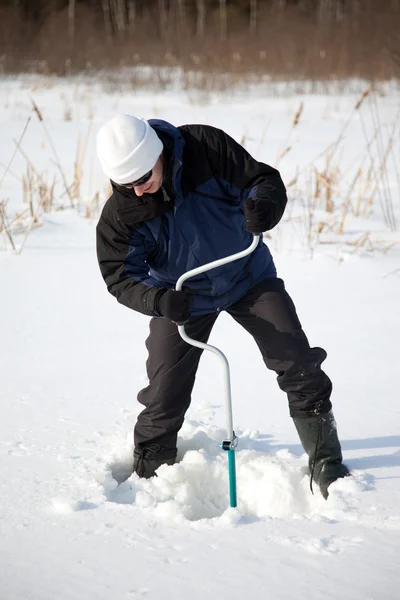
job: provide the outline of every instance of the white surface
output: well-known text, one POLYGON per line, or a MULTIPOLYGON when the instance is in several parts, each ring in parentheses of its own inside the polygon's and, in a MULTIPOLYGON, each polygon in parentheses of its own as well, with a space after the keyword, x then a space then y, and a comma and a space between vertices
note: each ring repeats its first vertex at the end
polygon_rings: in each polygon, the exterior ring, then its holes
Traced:
MULTIPOLYGON (((400 416, 398 378, 400 320, 398 305, 400 289, 398 252, 351 252, 340 246, 317 247, 312 261, 304 250, 290 251, 294 228, 290 222, 282 223, 273 240, 275 262, 293 299, 311 344, 325 347, 329 354, 324 366, 334 382, 333 404, 346 461, 354 477, 334 483, 327 503, 317 492, 311 496, 305 458, 288 412, 286 398, 276 384, 274 374, 266 370, 253 340, 226 315, 221 315, 209 341, 226 353, 231 365, 235 430, 240 440, 237 454, 238 510, 228 510, 227 459, 218 445, 225 436, 221 365, 214 355, 203 356, 188 417, 179 439, 179 464, 159 469, 159 477, 145 482, 135 475, 119 486, 112 475, 129 467, 131 460, 131 428, 140 409, 134 396, 146 383, 145 366, 148 319, 118 305, 107 293, 96 263, 94 224, 68 210, 47 215, 42 227, 31 232, 21 255, 14 254, 4 242, 0 254, 1 283, 0 490, 0 600, 87 600, 145 598, 149 600, 216 597, 286 600, 301 598, 309 600, 396 600, 399 596, 400 510, 400 416)), ((35 101, 46 111, 47 126, 57 140, 57 149, 66 171, 72 170, 78 131, 85 132, 90 105, 98 123, 118 111, 131 109, 140 116, 168 118, 176 124, 191 121, 213 123, 237 136, 251 131, 254 155, 262 119, 275 115, 259 158, 273 156, 297 100, 254 100, 206 105, 189 104, 183 95, 98 95, 90 88, 54 83, 52 88, 34 90, 35 101), (66 103, 72 107, 73 121, 62 120, 66 103)), ((341 128, 346 115, 341 107, 353 105, 354 98, 308 97, 304 104, 310 109, 294 154, 280 167, 284 174, 318 153, 341 128)), ((1 82, 1 163, 7 163, 29 113, 29 101, 23 81, 1 82)), ((31 123, 24 141, 25 150, 39 169, 57 171, 38 123, 31 123)), ((19 157, 0 189, 0 199, 10 197, 9 214, 20 204, 22 163, 19 157)), ((91 139, 83 187, 98 189, 97 176, 89 177, 93 146, 91 139)), ((348 144, 359 150, 365 140, 353 137, 348 144)), ((399 99, 385 98, 387 111, 394 109, 399 99)), ((386 231, 377 212, 373 220, 380 231, 386 231)))

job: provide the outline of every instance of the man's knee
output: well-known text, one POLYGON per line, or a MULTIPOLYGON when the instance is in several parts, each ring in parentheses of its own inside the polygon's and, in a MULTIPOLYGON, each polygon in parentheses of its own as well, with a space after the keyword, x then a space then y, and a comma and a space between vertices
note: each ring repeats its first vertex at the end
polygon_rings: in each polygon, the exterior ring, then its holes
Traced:
POLYGON ((291 416, 295 416, 313 414, 318 414, 329 411, 331 407, 330 399, 332 391, 332 382, 326 373, 322 370, 321 365, 328 355, 323 348, 316 347, 310 348, 305 361, 304 356, 300 361, 295 361, 285 370, 280 372, 278 378, 278 382, 282 390, 286 392, 288 397, 291 416))

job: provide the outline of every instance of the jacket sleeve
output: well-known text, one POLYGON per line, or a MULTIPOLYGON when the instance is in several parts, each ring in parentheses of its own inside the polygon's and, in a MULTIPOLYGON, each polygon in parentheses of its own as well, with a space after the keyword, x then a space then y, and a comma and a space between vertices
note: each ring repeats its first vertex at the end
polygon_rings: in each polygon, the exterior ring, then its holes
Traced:
POLYGON ((116 212, 112 207, 112 196, 104 207, 96 229, 96 236, 97 256, 101 273, 109 291, 120 303, 136 311, 149 316, 160 316, 157 309, 157 294, 160 289, 155 281, 149 276, 144 236, 136 230, 131 230, 118 219, 116 212))
POLYGON ((278 170, 266 164, 256 160, 238 143, 231 137, 223 131, 213 126, 197 126, 197 131, 206 147, 206 152, 210 163, 215 175, 220 176, 240 190, 243 202, 250 198, 262 203, 268 210, 269 218, 268 231, 276 226, 282 218, 287 202, 286 190, 278 170))

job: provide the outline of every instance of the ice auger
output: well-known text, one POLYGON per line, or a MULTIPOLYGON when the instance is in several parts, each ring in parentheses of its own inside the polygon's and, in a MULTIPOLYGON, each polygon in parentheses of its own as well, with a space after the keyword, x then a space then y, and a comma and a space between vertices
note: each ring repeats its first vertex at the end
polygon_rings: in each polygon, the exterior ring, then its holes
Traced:
MULTIPOLYGON (((232 399, 231 394, 231 387, 229 363, 225 355, 217 348, 211 345, 200 342, 191 338, 186 334, 184 324, 178 324, 178 330, 182 339, 193 346, 215 353, 222 361, 224 372, 225 402, 226 410, 226 424, 227 436, 221 445, 223 450, 227 451, 228 461, 229 487, 230 499, 230 507, 237 507, 236 473, 235 460, 235 451, 238 441, 233 430, 232 399)), ((253 241, 247 249, 220 259, 210 262, 204 265, 186 272, 178 279, 175 290, 180 291, 184 282, 191 277, 234 261, 249 255, 258 246, 260 235, 254 235, 253 241)))

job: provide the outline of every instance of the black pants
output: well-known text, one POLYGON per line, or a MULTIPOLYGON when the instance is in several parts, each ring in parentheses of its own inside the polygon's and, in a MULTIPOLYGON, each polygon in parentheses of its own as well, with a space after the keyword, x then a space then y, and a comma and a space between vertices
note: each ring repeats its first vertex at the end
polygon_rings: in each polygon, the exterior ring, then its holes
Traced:
MULTIPOLYGON (((311 348, 296 313, 295 307, 281 279, 267 279, 253 288, 226 311, 252 335, 258 345, 267 368, 276 372, 279 386, 288 396, 291 417, 305 417, 329 411, 331 407, 330 397, 332 389, 331 381, 321 368, 321 364, 328 354, 320 347, 311 348)), ((150 322, 150 334, 146 342, 149 355, 146 365, 150 385, 138 393, 138 401, 146 407, 139 415, 134 434, 135 446, 139 448, 154 442, 163 447, 174 447, 187 410, 190 404, 192 390, 202 350, 194 347, 182 340, 175 324, 165 318, 153 318, 150 322)), ((193 317, 184 325, 188 336, 206 343, 219 313, 210 313, 205 315, 193 317)))

